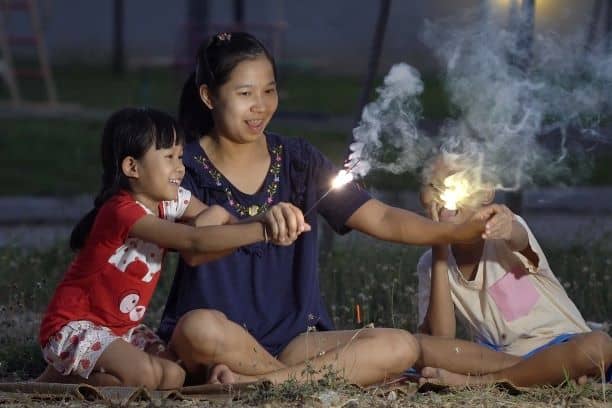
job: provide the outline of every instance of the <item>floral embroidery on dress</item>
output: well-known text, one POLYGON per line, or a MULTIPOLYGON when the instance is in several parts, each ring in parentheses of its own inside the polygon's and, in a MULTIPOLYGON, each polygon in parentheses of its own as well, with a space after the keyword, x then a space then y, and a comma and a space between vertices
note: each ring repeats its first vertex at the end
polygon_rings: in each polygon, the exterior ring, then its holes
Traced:
POLYGON ((272 162, 268 172, 271 176, 271 180, 265 188, 266 193, 266 197, 263 203, 250 205, 243 205, 236 200, 229 186, 222 182, 222 175, 207 158, 201 155, 193 157, 210 175, 217 186, 222 188, 226 195, 228 200, 228 204, 242 217, 259 215, 267 211, 274 202, 275 196, 278 190, 280 179, 280 173, 282 166, 282 156, 283 146, 280 144, 271 148, 271 158, 272 162))

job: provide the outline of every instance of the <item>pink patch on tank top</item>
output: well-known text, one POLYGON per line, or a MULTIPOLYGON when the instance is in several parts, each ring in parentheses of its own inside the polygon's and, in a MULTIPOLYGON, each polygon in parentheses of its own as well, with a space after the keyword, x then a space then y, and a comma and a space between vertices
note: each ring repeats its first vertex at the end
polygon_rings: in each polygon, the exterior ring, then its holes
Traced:
POLYGON ((510 322, 527 315, 533 308, 539 299, 540 295, 528 276, 529 275, 520 268, 514 268, 511 272, 507 273, 487 289, 489 294, 494 301, 503 317, 506 321, 510 322))

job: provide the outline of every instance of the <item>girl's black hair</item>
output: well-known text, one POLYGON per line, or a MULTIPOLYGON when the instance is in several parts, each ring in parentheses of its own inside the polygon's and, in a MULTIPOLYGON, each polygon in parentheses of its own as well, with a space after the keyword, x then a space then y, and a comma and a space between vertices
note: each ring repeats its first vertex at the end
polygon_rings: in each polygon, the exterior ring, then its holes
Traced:
POLYGON ((213 128, 214 124, 211 112, 201 99, 199 92, 200 86, 207 85, 213 94, 224 84, 228 81, 232 71, 240 62, 265 56, 272 65, 274 74, 276 78, 276 68, 274 58, 254 36, 243 32, 233 32, 229 33, 221 33, 213 36, 199 47, 196 59, 196 68, 184 84, 179 103, 178 116, 179 122, 185 131, 187 142, 196 140, 213 128))
POLYGON ((127 177, 123 172, 121 167, 124 159, 129 156, 139 160, 154 145, 156 149, 167 148, 184 143, 184 136, 176 121, 168 114, 150 108, 125 108, 114 113, 107 121, 103 131, 101 143, 101 157, 103 170, 102 177, 102 186, 94 201, 94 208, 85 215, 75 226, 70 236, 70 247, 76 251, 83 247, 92 227, 97 214, 102 205, 110 198, 122 189, 129 190, 130 186, 127 177))

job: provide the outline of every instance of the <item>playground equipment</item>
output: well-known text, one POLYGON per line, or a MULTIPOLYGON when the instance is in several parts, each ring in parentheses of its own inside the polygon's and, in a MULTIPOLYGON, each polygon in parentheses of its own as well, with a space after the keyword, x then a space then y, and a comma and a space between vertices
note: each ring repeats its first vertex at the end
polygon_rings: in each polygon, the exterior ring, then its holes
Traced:
POLYGON ((21 93, 18 78, 40 79, 43 81, 47 99, 42 103, 42 107, 57 108, 58 100, 46 47, 39 6, 36 0, 0 0, 0 53, 0 75, 7 85, 11 104, 16 107, 22 106, 25 102, 21 93), (34 49, 36 58, 35 68, 17 68, 15 60, 15 47, 23 50, 34 49), (11 31, 11 17, 16 17, 17 14, 25 15, 29 20, 29 32, 24 34, 11 31))

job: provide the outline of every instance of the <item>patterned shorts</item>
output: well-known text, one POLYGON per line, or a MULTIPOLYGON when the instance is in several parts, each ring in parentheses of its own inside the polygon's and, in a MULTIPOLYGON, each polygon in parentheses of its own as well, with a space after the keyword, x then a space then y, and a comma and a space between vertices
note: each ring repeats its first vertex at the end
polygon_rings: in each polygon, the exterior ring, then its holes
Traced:
POLYGON ((155 345, 157 346, 156 353, 165 350, 165 346, 162 340, 149 328, 142 324, 132 329, 123 336, 118 336, 106 327, 97 325, 89 321, 73 321, 67 324, 58 332, 50 338, 42 350, 44 359, 60 373, 64 375, 76 374, 84 378, 88 378, 105 349, 115 340, 122 339, 143 351, 155 345))

